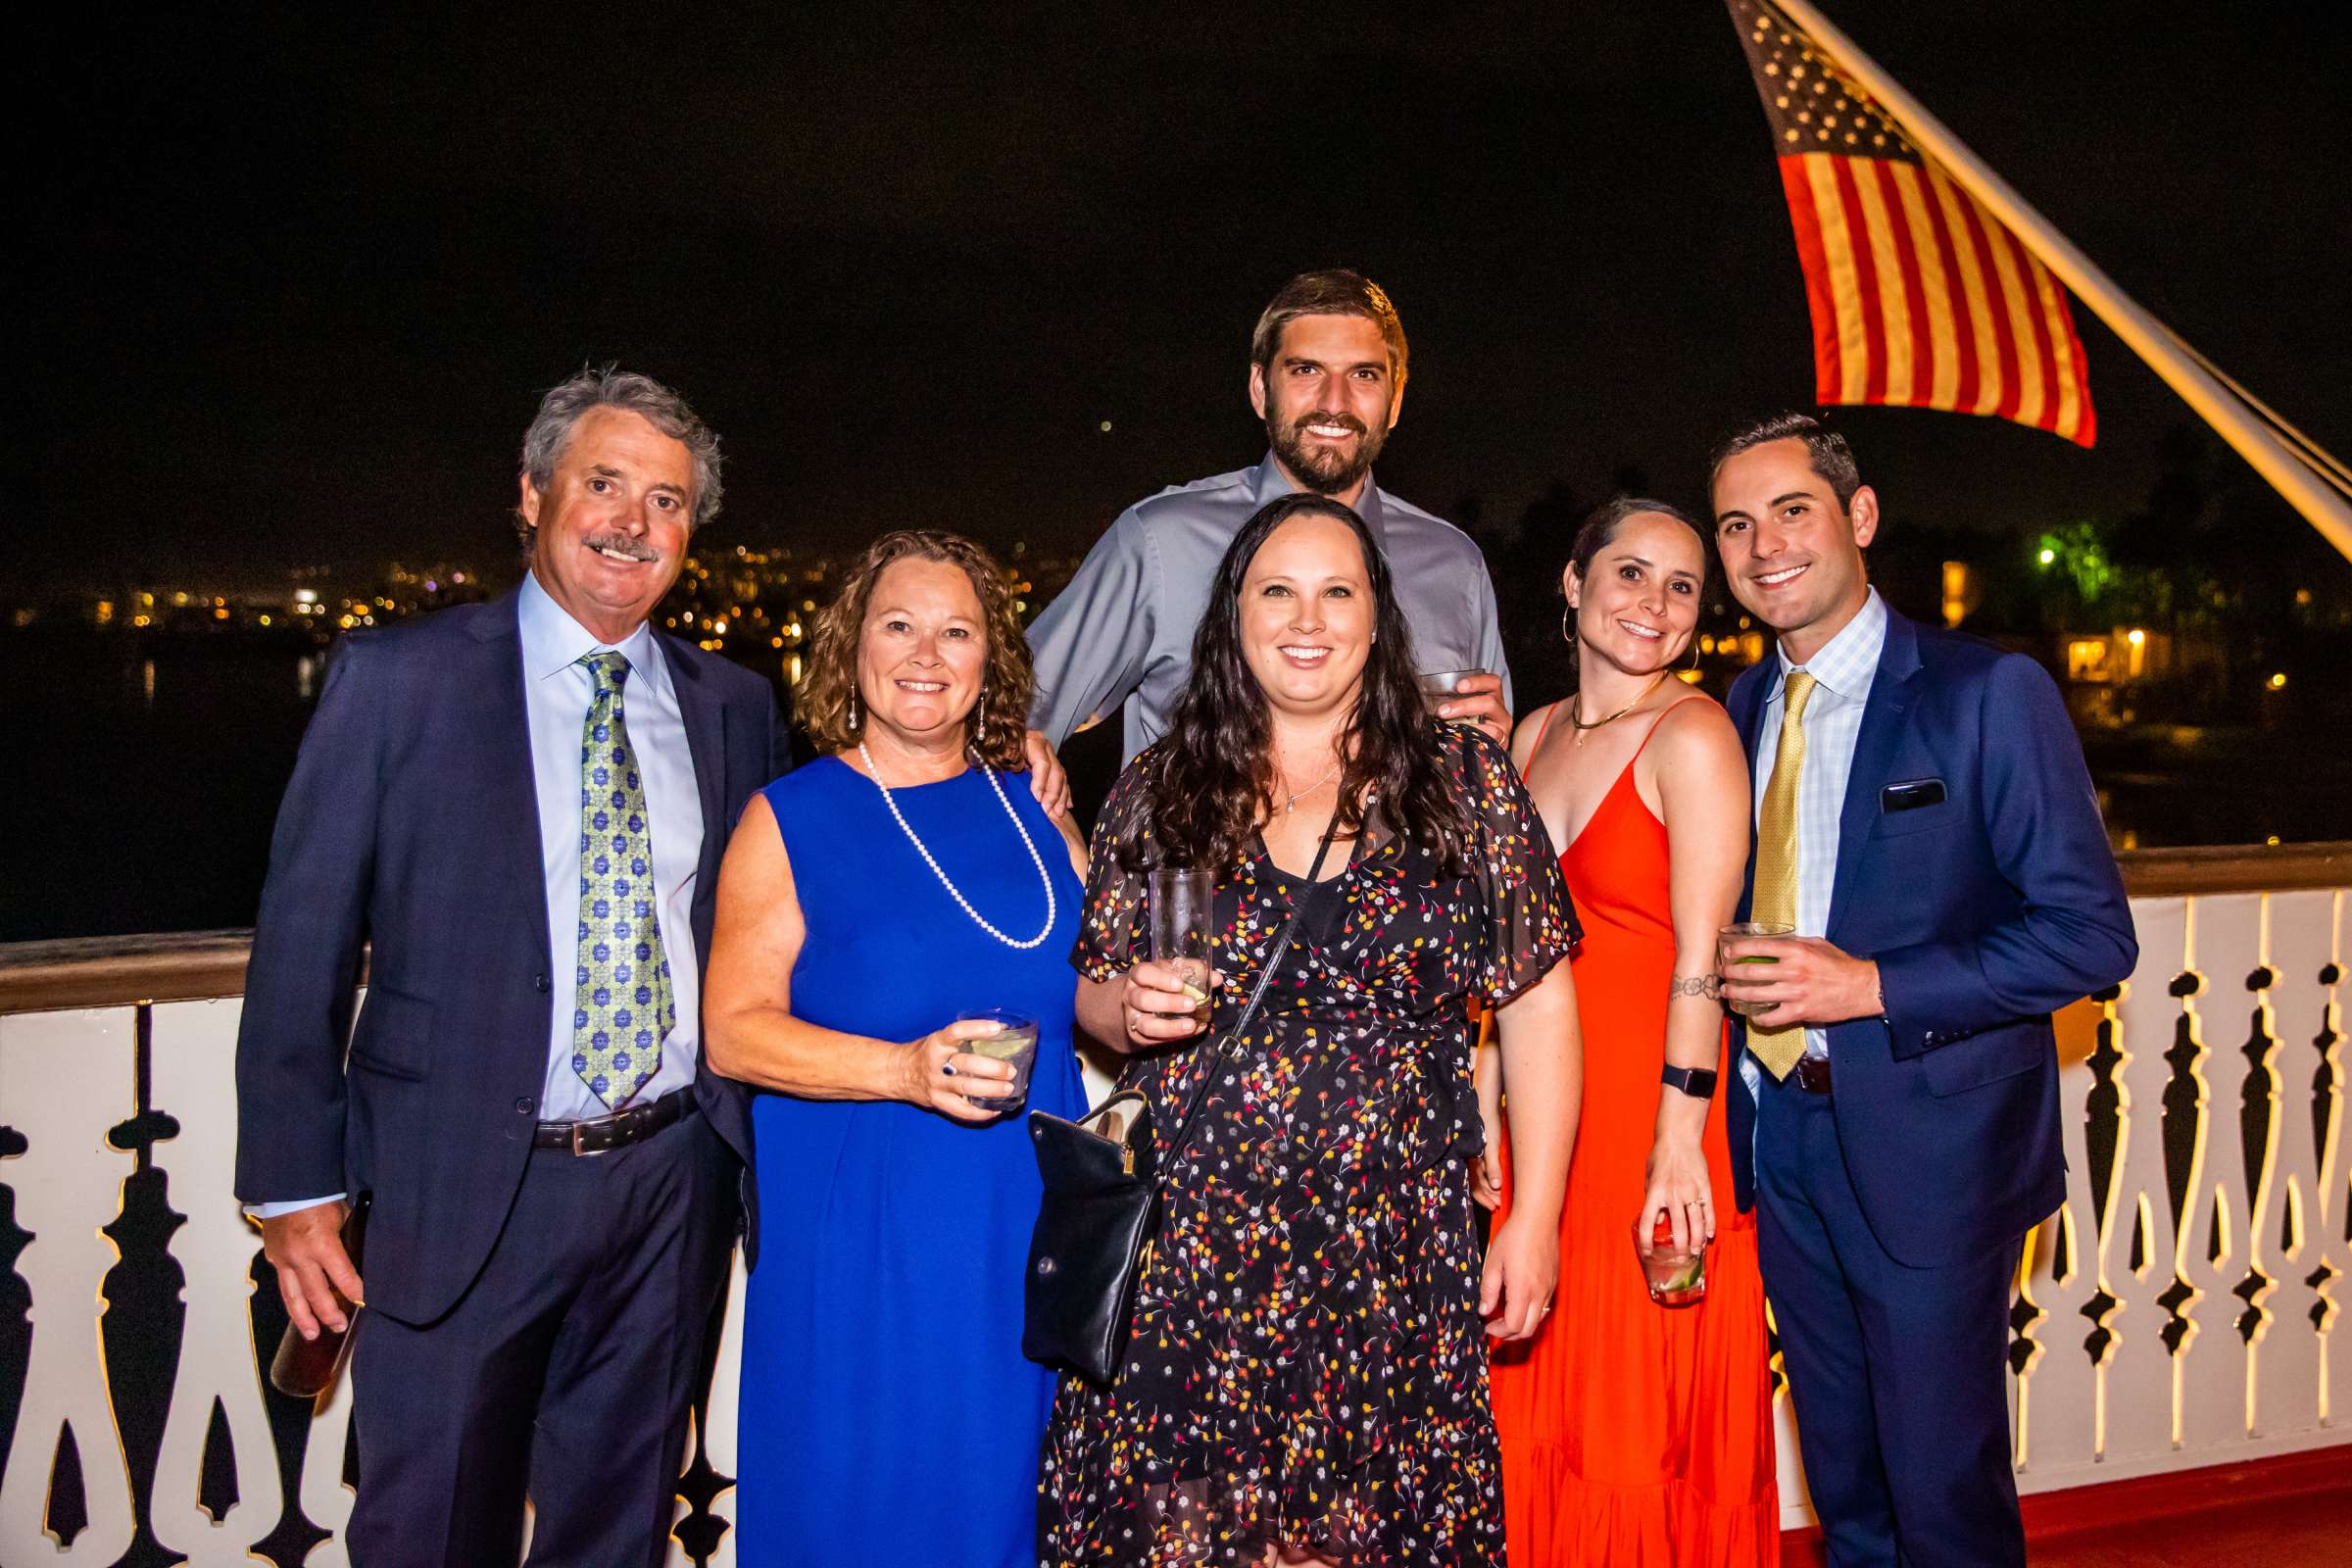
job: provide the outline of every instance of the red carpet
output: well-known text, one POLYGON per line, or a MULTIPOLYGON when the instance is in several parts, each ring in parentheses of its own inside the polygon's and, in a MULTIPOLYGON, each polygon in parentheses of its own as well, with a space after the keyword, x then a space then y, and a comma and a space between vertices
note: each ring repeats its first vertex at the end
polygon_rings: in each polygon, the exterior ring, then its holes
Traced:
MULTIPOLYGON (((2024 1505, 2032 1568, 2342 1568, 2352 1561, 2352 1447, 2338 1446, 2265 1460, 2026 1497, 2024 1505)), ((1826 1562, 1817 1535, 1810 1530, 1784 1535, 1783 1568, 1813 1568, 1826 1562)))

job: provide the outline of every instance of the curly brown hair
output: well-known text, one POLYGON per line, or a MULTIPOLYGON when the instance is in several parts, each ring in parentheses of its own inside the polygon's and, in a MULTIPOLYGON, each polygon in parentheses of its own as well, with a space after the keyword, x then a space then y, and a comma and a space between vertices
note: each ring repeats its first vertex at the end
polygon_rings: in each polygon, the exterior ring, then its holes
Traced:
POLYGON ((1006 571, 986 549, 968 538, 945 530, 917 529, 889 532, 869 545, 849 568, 837 596, 815 614, 805 673, 795 692, 796 711, 818 749, 831 754, 858 746, 866 720, 862 702, 853 715, 850 699, 855 688, 858 647, 874 589, 886 567, 903 559, 913 558, 959 566, 971 581, 984 612, 987 662, 976 707, 969 718, 967 750, 977 762, 1004 771, 1025 767, 1024 747, 1034 684, 1033 666, 1006 571))

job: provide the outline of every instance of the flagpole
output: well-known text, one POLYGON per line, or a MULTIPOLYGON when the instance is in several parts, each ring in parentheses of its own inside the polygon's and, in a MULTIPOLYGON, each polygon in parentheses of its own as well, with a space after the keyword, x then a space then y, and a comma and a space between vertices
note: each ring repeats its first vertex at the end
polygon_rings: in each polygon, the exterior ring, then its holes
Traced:
POLYGON ((2014 234, 2346 558, 2352 560, 2352 509, 2196 361, 2173 332, 2124 292, 1891 77, 1805 0, 1770 0, 1896 120, 1908 137, 2014 234))

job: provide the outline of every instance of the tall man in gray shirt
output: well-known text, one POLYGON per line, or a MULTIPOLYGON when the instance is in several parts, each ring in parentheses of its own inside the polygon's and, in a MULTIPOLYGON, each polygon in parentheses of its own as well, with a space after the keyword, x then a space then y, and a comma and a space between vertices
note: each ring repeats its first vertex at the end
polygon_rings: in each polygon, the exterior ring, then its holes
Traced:
POLYGON ((1398 416, 1406 374, 1406 344, 1396 313, 1383 289, 1354 270, 1333 270, 1300 274, 1285 285, 1261 316, 1253 334, 1249 388, 1272 448, 1258 466, 1170 488, 1126 510, 1094 547, 1071 582, 1046 609, 1029 631, 1038 682, 1031 722, 1053 748, 1124 703, 1124 757, 1131 759, 1164 732, 1190 673, 1191 647, 1218 565, 1234 536, 1261 506, 1295 490, 1326 494, 1357 510, 1389 560, 1424 672, 1474 669, 1489 673, 1463 683, 1439 714, 1477 722, 1508 745, 1510 693, 1493 587, 1480 550, 1461 530, 1375 486, 1369 469, 1398 416))

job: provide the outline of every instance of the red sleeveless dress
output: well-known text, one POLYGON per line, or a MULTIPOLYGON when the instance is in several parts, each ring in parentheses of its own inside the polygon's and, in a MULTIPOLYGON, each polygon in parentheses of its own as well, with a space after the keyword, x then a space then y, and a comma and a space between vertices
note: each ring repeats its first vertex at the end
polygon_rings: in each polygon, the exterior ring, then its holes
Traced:
POLYGON ((1765 1311, 1753 1215, 1736 1211, 1720 1082, 1704 1135, 1718 1231, 1707 1256, 1707 1297, 1694 1306, 1667 1309, 1650 1302, 1630 1237, 1643 1195, 1664 1059, 1665 1013, 1674 964, 1666 829, 1637 793, 1632 760, 1560 859, 1586 935, 1572 961, 1585 1057, 1578 1138, 1562 1209, 1560 1280, 1550 1320, 1533 1341, 1494 1350, 1491 1393, 1502 1447, 1506 1540, 1512 1567, 1696 1568, 1779 1563, 1779 1517, 1765 1311))

